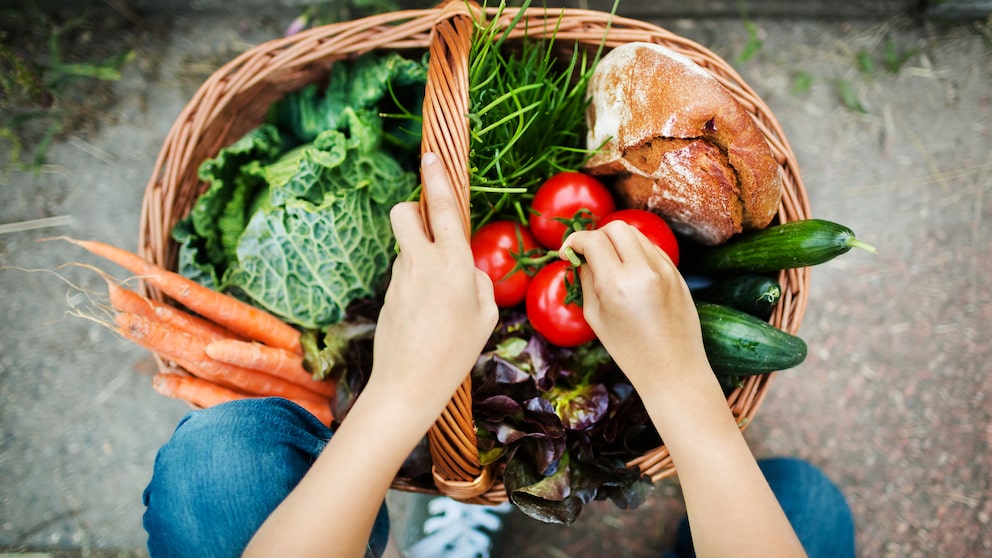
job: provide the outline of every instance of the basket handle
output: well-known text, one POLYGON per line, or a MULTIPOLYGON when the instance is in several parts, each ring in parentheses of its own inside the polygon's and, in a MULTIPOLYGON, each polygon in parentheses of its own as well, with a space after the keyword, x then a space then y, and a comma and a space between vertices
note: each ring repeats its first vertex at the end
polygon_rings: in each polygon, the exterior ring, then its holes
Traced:
MULTIPOLYGON (((421 153, 434 152, 440 159, 450 184, 454 190, 466 235, 470 235, 471 227, 469 212, 469 181, 467 165, 469 151, 468 122, 469 101, 468 94, 469 53, 474 25, 466 2, 451 0, 441 7, 431 37, 423 113, 421 153)), ((421 203, 422 216, 426 217, 426 201, 422 196, 421 203)))
MULTIPOLYGON (((438 156, 455 194, 466 236, 471 233, 468 166, 469 144, 469 56, 476 15, 469 11, 479 6, 464 1, 450 0, 441 6, 431 37, 428 68, 423 109, 422 153, 433 152, 438 156)), ((488 501, 484 495, 493 485, 495 479, 490 470, 480 464, 472 412, 471 375, 467 375, 439 418, 427 433, 433 465, 433 478, 440 492, 455 499, 483 503, 488 501)), ((426 217, 426 199, 422 195, 420 203, 421 215, 426 217)))

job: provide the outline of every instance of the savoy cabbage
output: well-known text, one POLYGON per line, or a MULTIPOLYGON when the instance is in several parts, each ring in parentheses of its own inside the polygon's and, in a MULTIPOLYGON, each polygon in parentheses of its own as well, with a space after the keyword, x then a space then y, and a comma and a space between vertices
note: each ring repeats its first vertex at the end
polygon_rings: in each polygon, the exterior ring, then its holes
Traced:
POLYGON ((207 286, 243 298, 304 329, 319 329, 341 321, 353 300, 374 295, 382 287, 395 253, 388 215, 391 206, 409 197, 417 185, 415 156, 419 140, 416 123, 421 104, 427 65, 393 53, 385 55, 368 54, 350 63, 336 63, 323 90, 312 84, 274 104, 267 121, 200 166, 200 178, 210 185, 186 217, 173 229, 173 237, 180 245, 179 272, 207 286), (383 114, 403 114, 403 118, 390 118, 383 114))

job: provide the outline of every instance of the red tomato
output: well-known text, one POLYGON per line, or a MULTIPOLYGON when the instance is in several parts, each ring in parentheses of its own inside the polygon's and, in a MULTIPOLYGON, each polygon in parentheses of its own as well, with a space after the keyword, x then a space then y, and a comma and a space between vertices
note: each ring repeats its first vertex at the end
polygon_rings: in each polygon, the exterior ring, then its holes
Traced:
POLYGON ((664 219, 652 211, 639 209, 622 209, 604 217, 598 222, 597 229, 613 221, 622 221, 636 228, 654 244, 662 249, 677 267, 679 260, 679 247, 675 236, 670 227, 664 219))
POLYGON ((528 230, 518 223, 510 221, 494 221, 482 226, 471 238, 471 248, 476 267, 486 273, 493 280, 496 304, 501 307, 508 307, 516 305, 524 301, 531 277, 521 269, 511 273, 517 263, 513 254, 521 254, 538 248, 537 242, 528 230))
POLYGON ((565 282, 566 274, 570 281, 577 281, 575 270, 568 262, 559 260, 547 264, 535 275, 527 292, 526 303, 526 312, 531 326, 552 344, 563 347, 571 347, 592 341, 597 337, 584 318, 582 307, 572 303, 565 304, 567 289, 565 282))
POLYGON ((579 210, 588 210, 591 214, 592 223, 588 228, 592 228, 599 219, 615 211, 616 205, 611 193, 606 186, 594 177, 578 172, 561 172, 546 180, 537 191, 531 203, 531 213, 530 228, 539 243, 549 249, 559 249, 566 232, 566 225, 556 219, 572 219, 579 210))

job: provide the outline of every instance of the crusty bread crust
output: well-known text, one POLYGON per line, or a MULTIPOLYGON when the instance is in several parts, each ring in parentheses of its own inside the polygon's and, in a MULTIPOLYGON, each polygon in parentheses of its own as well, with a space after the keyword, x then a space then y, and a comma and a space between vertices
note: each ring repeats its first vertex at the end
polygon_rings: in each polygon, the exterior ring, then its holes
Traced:
POLYGON ((591 158, 585 169, 594 174, 615 176, 617 194, 625 205, 650 209, 664 216, 675 230, 708 245, 720 244, 739 231, 767 226, 778 211, 783 183, 780 169, 763 134, 747 111, 713 76, 686 57, 664 47, 648 43, 626 43, 602 57, 587 89, 592 101, 587 114, 589 148, 603 148, 591 158))

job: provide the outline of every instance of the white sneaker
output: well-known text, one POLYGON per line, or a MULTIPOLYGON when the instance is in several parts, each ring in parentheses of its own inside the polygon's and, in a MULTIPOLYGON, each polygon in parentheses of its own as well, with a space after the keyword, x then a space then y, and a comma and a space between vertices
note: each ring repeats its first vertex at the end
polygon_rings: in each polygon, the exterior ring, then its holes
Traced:
POLYGON ((512 504, 506 503, 495 506, 468 504, 445 497, 437 497, 428 502, 428 511, 430 515, 425 521, 423 527, 424 537, 407 550, 406 558, 489 558, 493 547, 492 535, 498 534, 502 530, 503 516, 512 509, 512 504))

